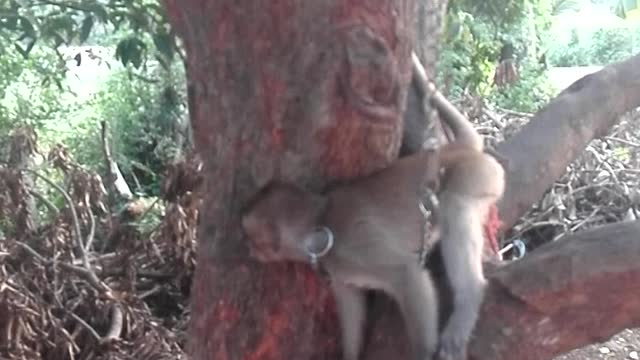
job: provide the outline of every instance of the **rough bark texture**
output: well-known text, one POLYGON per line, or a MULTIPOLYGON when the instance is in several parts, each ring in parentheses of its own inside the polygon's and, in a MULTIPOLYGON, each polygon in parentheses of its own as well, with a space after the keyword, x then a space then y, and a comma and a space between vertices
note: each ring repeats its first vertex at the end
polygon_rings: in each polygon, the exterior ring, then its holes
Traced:
MULTIPOLYGON (((208 183, 199 236, 198 264, 192 294, 192 321, 190 351, 195 359, 334 359, 338 357, 338 334, 332 300, 327 287, 305 266, 286 264, 265 266, 249 261, 238 223, 240 208, 253 193, 270 179, 277 178, 295 182, 311 189, 320 189, 329 181, 347 179, 368 174, 387 165, 397 156, 401 138, 401 122, 410 75, 410 54, 414 31, 415 3, 411 0, 357 0, 345 1, 287 0, 268 2, 249 0, 165 0, 169 15, 185 42, 188 53, 187 73, 190 111, 197 149, 204 159, 208 183)), ((372 348, 377 343, 397 342, 398 338, 378 327, 372 329, 372 348)), ((379 323, 398 321, 396 316, 383 314, 379 323)))
POLYGON ((590 141, 597 137, 605 135, 609 129, 619 121, 622 114, 640 105, 640 55, 636 55, 628 60, 608 66, 596 73, 588 75, 575 82, 535 115, 530 122, 515 135, 497 147, 497 151, 508 159, 507 169, 507 186, 503 201, 499 204, 500 216, 505 228, 510 228, 549 187, 566 171, 566 167, 584 150, 590 141))
POLYGON ((607 225, 597 229, 569 236, 541 247, 523 259, 503 267, 490 274, 490 283, 482 312, 470 350, 470 360, 495 359, 545 360, 570 350, 607 339, 623 329, 640 326, 640 261, 640 221, 607 225))

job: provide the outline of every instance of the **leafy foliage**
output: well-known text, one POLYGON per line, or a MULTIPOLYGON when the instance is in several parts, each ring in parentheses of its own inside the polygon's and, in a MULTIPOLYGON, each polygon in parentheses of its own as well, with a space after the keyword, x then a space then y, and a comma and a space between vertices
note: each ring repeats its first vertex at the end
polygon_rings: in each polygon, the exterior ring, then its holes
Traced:
POLYGON ((143 194, 157 194, 159 177, 166 164, 182 155, 184 149, 189 146, 188 133, 182 133, 188 125, 186 110, 186 96, 183 85, 185 81, 183 68, 176 63, 169 73, 160 68, 150 69, 144 78, 138 77, 130 77, 130 73, 122 70, 114 73, 95 97, 89 104, 92 111, 84 122, 76 128, 75 135, 67 140, 67 144, 75 150, 79 162, 99 166, 103 163, 102 144, 99 122, 103 120, 107 121, 111 136, 111 144, 116 162, 118 163, 128 183, 135 187, 136 191, 143 194))
POLYGON ((577 29, 572 29, 571 37, 568 42, 557 41, 553 43, 549 51, 549 59, 552 64, 556 66, 573 66, 604 65, 623 60, 632 56, 640 50, 640 27, 636 24, 632 24, 628 26, 619 26, 602 28, 598 29, 587 35, 580 36, 577 29))
POLYGON ((494 0, 483 2, 453 0, 448 12, 443 51, 440 58, 439 82, 451 97, 460 97, 466 94, 474 96, 487 97, 491 101, 497 101, 500 106, 526 111, 535 109, 549 97, 550 87, 545 81, 544 71, 538 63, 541 50, 544 46, 551 23, 551 14, 558 5, 549 0, 523 0, 504 2, 494 0), (513 58, 517 63, 520 70, 520 81, 503 89, 496 89, 493 83, 493 75, 497 65, 501 60, 501 51, 504 45, 512 45, 514 50, 513 58), (532 87, 535 91, 529 91, 532 87))
POLYGON ((136 68, 142 66, 147 50, 146 44, 141 38, 143 34, 151 36, 156 49, 155 57, 165 68, 169 66, 177 50, 176 40, 169 26, 162 7, 155 1, 141 0, 84 0, 64 1, 42 0, 6 0, 0 9, 0 37, 13 43, 14 49, 26 59, 36 44, 41 43, 56 50, 63 45, 82 44, 91 39, 92 32, 108 29, 115 31, 126 28, 130 33, 119 40, 117 47, 117 57, 124 65, 131 64, 136 68))
MULTIPOLYGON (((59 95, 59 87, 62 83, 62 77, 59 71, 59 63, 56 57, 37 48, 28 59, 14 56, 0 56, 0 144, 4 143, 11 130, 17 127, 26 125, 39 130, 41 136, 40 142, 44 144, 49 143, 52 134, 60 130, 63 134, 65 129, 57 128, 58 125, 66 124, 65 112, 73 108, 73 104, 64 102, 59 95)), ((8 43, 5 39, 0 39, 0 48, 8 43)))
POLYGON ((447 40, 441 55, 440 65, 440 82, 444 84, 451 96, 458 97, 465 93, 482 94, 489 86, 489 78, 494 67, 494 62, 499 52, 499 42, 491 37, 491 27, 487 24, 477 20, 473 15, 464 11, 450 12, 447 16, 447 40))
MULTIPOLYGON (((45 149, 57 143, 64 143, 79 160, 95 170, 103 170, 104 160, 99 122, 106 120, 109 125, 114 156, 128 181, 140 193, 157 192, 157 178, 166 162, 176 157, 189 143, 184 90, 185 79, 182 61, 175 62, 176 55, 182 55, 175 37, 167 21, 163 8, 155 0, 86 0, 64 1, 42 0, 0 1, 0 127, 0 137, 19 124, 27 124, 33 127, 39 135, 39 145, 45 149), (105 46, 124 67, 114 73, 99 92, 87 102, 69 91, 66 74, 69 69, 68 48, 80 44, 105 46)), ((77 67, 94 55, 81 51, 76 55, 77 67)))
POLYGON ((581 4, 580 0, 554 0, 552 3, 552 15, 556 16, 561 14, 570 12, 574 12, 578 10, 581 4))
POLYGON ((534 113, 549 102, 555 90, 550 82, 546 69, 544 69, 540 63, 533 62, 524 65, 518 81, 503 89, 499 89, 495 88, 487 98, 487 100, 502 108, 514 110, 529 113, 534 113))

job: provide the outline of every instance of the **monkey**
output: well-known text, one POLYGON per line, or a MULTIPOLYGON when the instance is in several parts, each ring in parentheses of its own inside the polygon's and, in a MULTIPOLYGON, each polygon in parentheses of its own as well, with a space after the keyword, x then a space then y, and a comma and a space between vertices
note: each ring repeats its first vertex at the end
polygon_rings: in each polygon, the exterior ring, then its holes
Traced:
POLYGON ((482 251, 484 242, 483 224, 487 217, 490 206, 500 199, 505 189, 504 169, 494 157, 484 152, 483 140, 468 120, 436 90, 434 84, 429 81, 417 57, 414 52, 412 59, 414 77, 422 93, 427 95, 443 120, 452 130, 455 136, 454 141, 446 144, 438 149, 438 157, 444 172, 441 181, 442 187, 437 194, 438 202, 437 221, 440 234, 438 240, 447 277, 452 288, 453 298, 453 311, 446 323, 440 338, 436 358, 442 360, 466 360, 466 346, 477 321, 478 313, 483 300, 486 283, 482 267, 482 251))
POLYGON ((434 154, 425 151, 402 159, 375 175, 337 186, 323 195, 316 194, 291 184, 274 181, 265 186, 254 198, 243 212, 241 224, 249 239, 249 255, 263 262, 288 260, 306 262, 320 266, 327 272, 336 304, 341 330, 343 360, 357 360, 362 350, 364 323, 366 315, 366 290, 380 290, 387 294, 397 303, 405 323, 414 359, 430 360, 437 349, 438 334, 436 294, 429 274, 420 265, 414 250, 400 239, 418 239, 423 219, 417 205, 418 181, 423 177, 426 162, 434 164, 434 154))
POLYGON ((283 261, 308 262, 315 266, 321 266, 329 275, 340 321, 343 359, 357 360, 362 350, 366 307, 364 289, 381 290, 395 300, 401 312, 415 359, 428 360, 435 355, 442 359, 459 359, 466 350, 466 345, 475 324, 486 281, 482 275, 481 252, 483 242, 482 225, 489 205, 501 196, 504 180, 501 166, 490 156, 483 153, 483 140, 464 116, 445 114, 444 119, 452 127, 456 140, 436 150, 426 149, 400 159, 374 174, 331 188, 323 194, 316 194, 295 185, 278 181, 271 182, 255 195, 242 212, 241 225, 248 238, 250 256, 262 262, 283 261), (442 176, 442 185, 438 193, 440 214, 437 219, 445 268, 454 291, 454 310, 441 335, 438 334, 438 306, 433 281, 429 273, 421 266, 415 253, 407 244, 420 239, 424 218, 417 205, 417 199, 423 185, 442 176))

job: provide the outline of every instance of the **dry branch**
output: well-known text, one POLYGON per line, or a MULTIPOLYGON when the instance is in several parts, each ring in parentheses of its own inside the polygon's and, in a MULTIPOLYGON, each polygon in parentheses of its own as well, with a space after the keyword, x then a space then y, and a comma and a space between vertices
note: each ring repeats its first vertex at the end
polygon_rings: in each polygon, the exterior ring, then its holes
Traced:
MULTIPOLYGON (((88 278, 93 286, 98 290, 106 294, 110 295, 111 291, 108 286, 101 281, 94 272, 89 260, 87 249, 83 240, 79 219, 74 203, 69 194, 60 186, 45 176, 36 171, 27 169, 29 172, 47 183, 62 195, 70 211, 72 217, 76 244, 84 266, 87 271, 88 278)), ((89 239, 93 242, 94 232, 95 230, 93 220, 93 215, 91 214, 92 227, 90 231, 89 239)))
POLYGON ((102 119, 101 124, 101 135, 102 149, 105 161, 106 167, 108 170, 108 176, 106 176, 108 187, 111 191, 110 193, 115 195, 122 199, 131 199, 133 196, 131 191, 118 166, 111 153, 111 148, 109 140, 109 136, 108 125, 106 121, 102 119))
POLYGON ((480 320, 476 328, 470 351, 470 359, 502 359, 543 360, 579 347, 607 339, 625 328, 640 326, 640 260, 640 221, 607 225, 596 229, 565 237, 555 242, 542 246, 526 257, 496 270, 490 276, 490 284, 480 320))
POLYGON ((566 171, 566 167, 582 152, 590 141, 597 137, 604 136, 619 121, 621 114, 640 106, 640 55, 636 55, 628 60, 607 66, 598 72, 585 76, 574 83, 535 115, 518 133, 498 146, 497 151, 506 157, 507 183, 505 195, 500 205, 500 215, 505 228, 510 228, 550 186, 557 179, 566 171))

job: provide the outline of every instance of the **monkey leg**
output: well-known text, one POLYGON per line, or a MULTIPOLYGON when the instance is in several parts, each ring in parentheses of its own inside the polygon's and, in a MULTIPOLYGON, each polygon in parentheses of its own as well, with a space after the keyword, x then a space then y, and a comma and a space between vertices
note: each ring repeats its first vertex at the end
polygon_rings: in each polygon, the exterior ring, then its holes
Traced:
POLYGON ((340 281, 333 281, 332 286, 336 303, 342 333, 341 333, 343 356, 343 360, 357 360, 361 351, 363 339, 364 325, 366 311, 365 292, 354 286, 348 285, 340 281))
POLYGON ((447 214, 457 214, 456 226, 450 226, 442 237, 441 244, 444 264, 453 294, 453 311, 441 335, 437 359, 442 360, 466 360, 466 347, 478 317, 478 313, 483 300, 484 291, 486 284, 482 268, 482 249, 483 241, 481 229, 481 221, 476 211, 468 209, 468 204, 459 201, 459 211, 455 211, 456 200, 448 200, 450 208, 445 210, 447 214))
POLYGON ((403 316, 414 355, 414 359, 419 360, 430 360, 435 352, 438 344, 438 307, 437 298, 434 285, 429 273, 416 264, 408 264, 404 270, 403 278, 397 282, 396 299, 399 304, 403 316))

